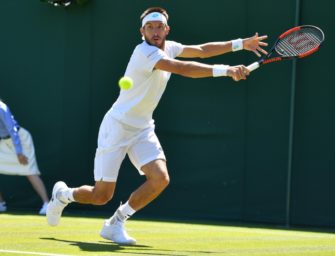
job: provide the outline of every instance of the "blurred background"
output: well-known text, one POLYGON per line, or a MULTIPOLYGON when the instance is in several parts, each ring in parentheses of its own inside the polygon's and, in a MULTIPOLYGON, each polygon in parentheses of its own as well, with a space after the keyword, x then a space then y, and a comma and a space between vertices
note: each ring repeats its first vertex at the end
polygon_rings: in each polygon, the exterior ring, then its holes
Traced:
MULTIPOLYGON (((61 180, 74 187, 84 184, 93 184, 93 163, 99 125, 105 113, 117 98, 119 91, 117 81, 122 76, 134 48, 141 42, 139 16, 147 7, 158 6, 166 8, 170 16, 169 24, 171 28, 169 39, 186 44, 197 44, 213 41, 224 41, 252 36, 256 32, 269 35, 268 44, 272 44, 281 33, 297 24, 311 24, 322 27, 327 39, 319 52, 295 63, 290 61, 267 65, 252 73, 247 81, 236 83, 227 78, 191 79, 173 75, 160 104, 155 112, 156 130, 166 154, 171 178, 171 185, 157 200, 135 215, 139 217, 176 218, 267 223, 275 224, 335 227, 335 148, 335 100, 333 49, 335 36, 333 11, 335 2, 331 0, 253 0, 212 0, 204 1, 180 0, 176 1, 158 0, 92 0, 84 6, 73 4, 66 8, 55 7, 37 0, 2 0, 0 10, 0 97, 7 102, 19 123, 30 131, 34 139, 37 159, 43 178, 50 193, 54 182, 61 180)), ((6 199, 9 210, 28 210, 40 207, 40 200, 24 177, 0 175, 0 188, 6 199)), ((91 211, 104 211, 107 216, 112 214, 121 201, 126 201, 130 193, 144 180, 127 159, 122 165, 115 196, 109 204, 101 207, 73 204, 66 210, 91 211)), ((252 52, 241 51, 198 61, 211 64, 249 64, 257 59, 252 52)))

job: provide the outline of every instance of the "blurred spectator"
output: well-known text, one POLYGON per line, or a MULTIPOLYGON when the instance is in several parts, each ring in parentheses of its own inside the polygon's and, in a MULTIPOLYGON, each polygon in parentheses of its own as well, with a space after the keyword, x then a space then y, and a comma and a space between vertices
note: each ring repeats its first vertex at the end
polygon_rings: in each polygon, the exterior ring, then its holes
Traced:
MULTIPOLYGON (((14 118, 8 106, 0 99, 0 174, 26 176, 33 187, 42 200, 43 204, 38 214, 46 214, 46 210, 49 199, 43 182, 39 175, 40 173, 36 160, 34 147, 32 138, 29 132, 25 129, 19 126, 18 122, 14 118)), ((5 201, 0 192, 0 211, 6 211, 7 209, 5 201)))

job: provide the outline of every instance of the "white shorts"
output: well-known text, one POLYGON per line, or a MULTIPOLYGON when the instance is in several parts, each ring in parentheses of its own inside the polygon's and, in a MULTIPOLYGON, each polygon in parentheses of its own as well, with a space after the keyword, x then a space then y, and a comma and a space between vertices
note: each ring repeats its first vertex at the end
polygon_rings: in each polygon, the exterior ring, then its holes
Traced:
POLYGON ((141 170, 142 166, 154 160, 159 159, 166 160, 165 156, 159 141, 154 131, 154 125, 146 129, 137 128, 124 124, 112 117, 110 113, 107 113, 104 118, 99 129, 98 142, 94 163, 94 177, 95 181, 99 181, 116 182, 121 164, 127 153, 132 163, 137 169, 141 175, 145 174, 141 170))

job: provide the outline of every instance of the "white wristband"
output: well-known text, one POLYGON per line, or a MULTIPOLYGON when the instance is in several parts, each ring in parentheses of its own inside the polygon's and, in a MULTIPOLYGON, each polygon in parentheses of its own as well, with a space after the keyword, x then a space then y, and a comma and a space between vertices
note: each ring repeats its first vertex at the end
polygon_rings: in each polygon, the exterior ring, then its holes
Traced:
POLYGON ((231 66, 227 65, 213 65, 213 69, 212 71, 213 73, 213 77, 227 76, 227 72, 229 67, 231 66))
POLYGON ((243 49, 243 41, 240 37, 239 39, 233 40, 232 41, 232 50, 233 52, 238 51, 243 49))

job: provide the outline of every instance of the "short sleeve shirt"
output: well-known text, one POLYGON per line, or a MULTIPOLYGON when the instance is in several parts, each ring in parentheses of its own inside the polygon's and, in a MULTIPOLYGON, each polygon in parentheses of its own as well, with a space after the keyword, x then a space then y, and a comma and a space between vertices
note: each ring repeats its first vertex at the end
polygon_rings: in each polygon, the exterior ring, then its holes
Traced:
POLYGON ((150 45, 145 41, 136 47, 131 57, 126 70, 125 76, 131 77, 134 83, 132 88, 128 90, 121 90, 118 98, 110 110, 113 117, 126 124, 140 128, 145 128, 149 126, 154 122, 152 117, 153 113, 159 102, 164 92, 171 73, 166 71, 158 70, 154 68, 157 62, 163 58, 175 58, 183 52, 183 45, 173 41, 166 41, 164 51, 155 46, 150 45))

